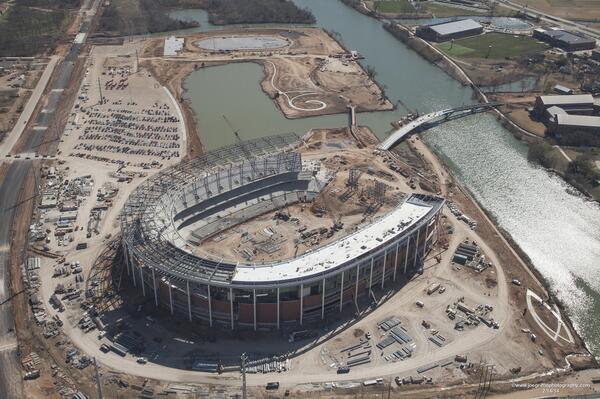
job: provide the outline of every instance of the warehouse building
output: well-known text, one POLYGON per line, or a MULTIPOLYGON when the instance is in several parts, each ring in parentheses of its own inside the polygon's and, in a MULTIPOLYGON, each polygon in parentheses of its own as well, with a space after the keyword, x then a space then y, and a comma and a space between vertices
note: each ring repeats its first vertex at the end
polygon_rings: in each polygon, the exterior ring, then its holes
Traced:
POLYGON ((556 95, 540 96, 535 99, 534 112, 539 118, 543 118, 545 115, 547 110, 552 107, 557 107, 570 114, 585 115, 592 115, 598 111, 597 106, 592 95, 590 94, 584 94, 580 95, 556 95))
POLYGON ((471 19, 469 19, 451 22, 431 25, 423 25, 416 28, 416 35, 428 41, 442 42, 454 39, 477 35, 483 33, 483 26, 471 19))
POLYGON ((579 146, 583 145, 588 146, 600 146, 600 116, 574 115, 570 115, 566 113, 558 113, 553 118, 548 120, 547 126, 548 132, 558 140, 561 144, 579 146))
POLYGON ((559 140, 562 144, 575 145, 587 145, 596 146, 600 145, 600 103, 599 99, 594 99, 591 95, 587 94, 585 95, 539 96, 536 100, 534 110, 534 114, 540 119, 544 121, 547 127, 547 132, 559 140))
POLYGON ((596 46, 596 41, 593 39, 580 34, 576 34, 571 32, 559 29, 546 29, 538 28, 533 30, 533 37, 539 40, 547 43, 555 47, 561 48, 566 51, 577 51, 594 49, 596 46))

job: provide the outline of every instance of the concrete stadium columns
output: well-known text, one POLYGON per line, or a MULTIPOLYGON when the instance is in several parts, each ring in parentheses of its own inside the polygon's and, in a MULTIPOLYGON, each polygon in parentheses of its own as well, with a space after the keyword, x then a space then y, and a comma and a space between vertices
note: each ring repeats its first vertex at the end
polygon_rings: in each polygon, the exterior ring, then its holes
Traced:
POLYGON ((302 283, 300 286, 300 325, 304 324, 303 323, 303 295, 304 289, 303 291, 304 286, 302 283))
POLYGON ((322 303, 321 316, 322 320, 324 319, 325 309, 324 311, 325 299, 326 284, 326 280, 327 279, 323 278, 322 283, 322 293, 321 291, 322 303))
POLYGON ((340 294, 340 300, 339 309, 341 313, 342 311, 343 303, 344 285, 344 272, 343 270, 341 275, 340 294))
POLYGON ((233 290, 231 286, 229 289, 230 308, 230 314, 231 328, 233 331, 234 327, 234 320, 233 301, 233 290))
POLYGON ((256 332, 257 328, 257 323, 256 304, 256 289, 253 289, 253 323, 254 329, 256 332))
POLYGON ((191 297, 189 281, 186 282, 187 291, 187 295, 188 311, 188 316, 190 323, 192 320, 192 314, 191 301, 191 297))
POLYGON ((208 302, 209 320, 209 324, 212 328, 213 323, 212 316, 212 310, 211 291, 211 286, 209 285, 207 285, 207 296, 208 302))
POLYGON ((355 292, 354 299, 356 307, 358 307, 357 299, 358 295, 359 278, 360 272, 360 264, 357 264, 356 271, 356 275, 355 292))
POLYGON ((385 276, 387 257, 387 248, 384 253, 384 255, 382 271, 381 287, 383 290, 385 281, 385 276))
POLYGON ((422 257, 423 261, 425 260, 425 256, 427 251, 427 245, 429 230, 429 222, 426 224, 425 237, 423 248, 423 252, 422 257))
POLYGON ((398 262, 398 255, 399 247, 400 243, 398 242, 396 245, 394 261, 393 282, 394 281, 395 283, 396 279, 398 262))
POLYGON ((417 236, 415 244, 415 251, 413 264, 413 268, 416 267, 418 259, 419 240, 420 230, 419 228, 417 231, 417 236))
POLYGON ((155 303, 155 306, 158 307, 158 296, 156 283, 155 270, 156 269, 152 268, 152 273, 153 287, 155 303))
POLYGON ((144 297, 146 296, 146 292, 144 279, 142 267, 139 267, 140 277, 141 284, 142 288, 142 292, 144 297))
POLYGON ((371 295, 372 286, 373 274, 374 262, 374 258, 372 255, 370 265, 370 273, 368 289, 368 294, 370 298, 371 295))
POLYGON ((168 282, 169 300, 170 305, 170 309, 171 315, 174 315, 174 311, 172 293, 172 285, 169 279, 168 282))
POLYGON ((405 251, 404 270, 403 274, 406 274, 407 271, 408 257, 410 245, 410 235, 407 239, 407 242, 405 251))

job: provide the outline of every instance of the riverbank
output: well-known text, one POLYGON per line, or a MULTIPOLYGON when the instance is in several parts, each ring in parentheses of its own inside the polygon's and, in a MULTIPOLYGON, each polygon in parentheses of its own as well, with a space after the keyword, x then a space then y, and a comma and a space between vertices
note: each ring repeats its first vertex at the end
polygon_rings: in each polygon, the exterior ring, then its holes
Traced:
MULTIPOLYGON (((501 120, 501 124, 517 138, 526 142, 532 142, 539 141, 539 137, 523 129, 512 121, 505 115, 497 110, 493 110, 501 120)), ((447 57, 440 53, 440 57, 446 58, 451 67, 451 74, 446 69, 441 67, 442 70, 462 84, 469 81, 468 75, 455 63, 447 57)), ((426 46, 408 46, 412 49, 416 50, 425 48, 425 54, 420 53, 418 54, 430 62, 439 66, 437 62, 432 62, 431 60, 433 53, 430 47, 426 46)), ((508 242, 512 243, 519 253, 525 253, 517 244, 507 231, 503 229, 504 233, 499 234, 508 242)), ((483 101, 488 102, 487 96, 472 82, 468 85, 471 86, 478 97, 483 101)), ((522 261, 529 271, 541 277, 543 276, 540 271, 536 268, 530 260, 527 262, 522 261)), ((551 292, 551 287, 547 280, 543 277, 543 287, 549 292, 551 292)), ((583 347, 587 349, 583 340, 577 332, 577 335, 583 347)), ((377 19, 376 15, 360 12, 377 19)), ((568 324, 573 325, 570 319, 568 324)), ((399 35, 404 37, 404 32, 399 35)), ((481 212, 484 212, 483 207, 481 207, 481 212)), ((399 29, 404 30, 407 34, 407 29, 399 29)), ((558 298, 555 302, 559 303, 558 298)), ((488 213, 485 213, 487 218, 488 213)), ((490 217, 493 214, 489 213, 490 217)), ((399 39, 397 35, 394 36, 399 39)))
MULTIPOLYGON (((394 23, 384 23, 382 26, 396 38, 401 41, 431 63, 436 65, 448 75, 462 84, 470 86, 475 92, 481 101, 488 102, 488 97, 481 89, 479 85, 475 83, 469 73, 456 61, 437 49, 432 45, 412 34, 408 28, 400 24, 394 23)), ((545 139, 537 132, 532 132, 523 127, 507 113, 500 109, 495 109, 494 111, 503 127, 512 133, 514 137, 525 142, 529 145, 543 141, 545 139)), ((600 195, 596 194, 588 188, 572 174, 568 173, 566 168, 561 168, 554 165, 550 166, 543 163, 538 163, 539 165, 554 171, 566 182, 582 193, 587 198, 600 202, 600 195)), ((381 20, 375 13, 368 16, 371 16, 381 20)), ((517 76, 522 79, 524 76, 517 76)))
MULTIPOLYGON (((422 141, 415 137, 409 140, 417 152, 422 153, 424 157, 431 165, 433 171, 438 171, 438 180, 441 184, 440 191, 450 200, 457 204, 460 210, 477 222, 477 232, 502 260, 502 266, 506 274, 512 278, 518 278, 522 286, 510 285, 510 294, 516 309, 522 309, 525 304, 525 292, 521 286, 541 292, 541 296, 557 304, 563 317, 576 338, 575 348, 572 352, 568 349, 559 350, 552 341, 547 342, 553 347, 556 362, 563 361, 564 357, 572 353, 591 355, 587 367, 598 368, 598 363, 591 354, 584 340, 579 336, 570 319, 566 316, 564 304, 557 298, 546 278, 538 271, 527 254, 520 247, 506 230, 500 227, 496 218, 477 201, 469 190, 456 180, 447 164, 441 159, 422 141)), ((530 314, 526 314, 523 318, 531 326, 536 325, 530 314)), ((514 323, 519 326, 522 315, 515 311, 514 315, 514 323)), ((566 367, 569 365, 556 363, 556 367, 566 367)))

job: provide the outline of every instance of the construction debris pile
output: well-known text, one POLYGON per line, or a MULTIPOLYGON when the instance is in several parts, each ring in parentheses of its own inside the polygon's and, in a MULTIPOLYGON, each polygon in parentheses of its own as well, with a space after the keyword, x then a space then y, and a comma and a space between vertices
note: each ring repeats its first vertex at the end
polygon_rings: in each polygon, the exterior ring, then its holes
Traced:
POLYGON ((468 306, 464 302, 464 296, 452 304, 447 306, 446 313, 449 319, 452 320, 459 319, 455 323, 455 329, 459 331, 464 330, 465 326, 470 326, 475 327, 482 323, 491 328, 498 329, 500 325, 493 319, 492 315, 493 307, 487 304, 483 305, 481 304, 477 305, 474 309, 468 306))
POLYGON ((401 321, 397 317, 392 316, 377 323, 378 328, 382 331, 384 338, 376 345, 382 352, 383 358, 387 361, 403 360, 412 356, 412 354, 416 348, 416 346, 412 338, 404 327, 400 325, 401 321))
POLYGON ((345 366, 340 364, 338 368, 338 372, 344 372, 350 368, 371 362, 372 348, 370 337, 368 333, 365 338, 366 339, 360 338, 358 342, 341 350, 339 354, 343 357, 345 366))

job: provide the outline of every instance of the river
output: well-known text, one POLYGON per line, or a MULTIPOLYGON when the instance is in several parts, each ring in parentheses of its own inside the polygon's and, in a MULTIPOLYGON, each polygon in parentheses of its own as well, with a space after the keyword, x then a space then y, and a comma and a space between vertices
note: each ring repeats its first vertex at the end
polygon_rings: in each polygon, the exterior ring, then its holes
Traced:
MULTIPOLYGON (((447 163, 458 178, 529 256, 537 269, 549 280, 553 290, 565 305, 575 326, 597 357, 600 352, 600 206, 565 192, 568 186, 559 178, 527 162, 525 145, 517 140, 490 115, 480 114, 444 124, 424 133, 423 139, 447 163)), ((365 56, 364 65, 374 65, 379 83, 386 86, 386 92, 392 103, 399 100, 409 108, 423 113, 473 102, 471 89, 460 85, 437 67, 430 64, 385 31, 379 21, 361 14, 344 5, 338 0, 294 0, 299 6, 310 9, 317 18, 317 25, 337 34, 348 49, 357 50, 365 56)), ((235 141, 222 117, 223 109, 244 138, 288 131, 303 133, 312 127, 343 126, 346 122, 346 116, 329 116, 290 121, 284 118, 271 101, 261 91, 258 84, 264 74, 256 64, 234 64, 221 67, 207 68, 193 73, 185 82, 197 116, 202 141, 210 149, 235 141)), ((396 111, 359 114, 358 123, 370 126, 379 137, 384 137, 390 128, 389 123, 407 112, 400 105, 396 111)), ((201 30, 218 29, 209 25, 203 11, 185 12, 188 18, 197 15, 203 25, 201 30)))

